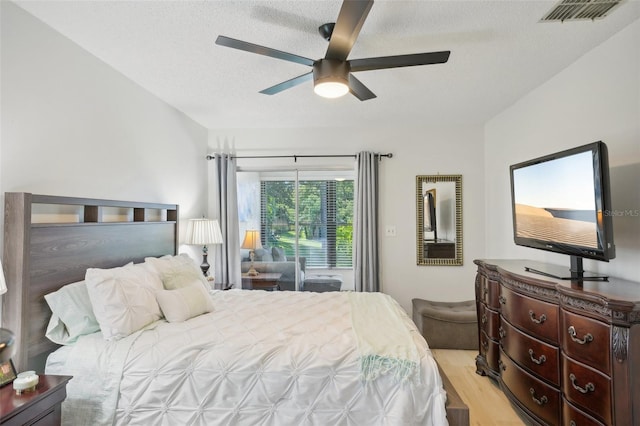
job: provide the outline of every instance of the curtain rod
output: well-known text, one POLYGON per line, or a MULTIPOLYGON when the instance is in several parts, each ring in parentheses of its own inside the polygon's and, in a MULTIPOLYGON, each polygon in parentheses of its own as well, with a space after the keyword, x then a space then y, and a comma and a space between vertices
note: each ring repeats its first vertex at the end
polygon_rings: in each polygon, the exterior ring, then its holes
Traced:
MULTIPOLYGON (((296 163, 298 158, 345 158, 350 157, 355 158, 357 154, 346 154, 342 155, 338 154, 336 155, 276 155, 254 156, 232 156, 232 158, 237 159, 250 159, 273 158, 293 158, 296 163)), ((384 157, 389 158, 393 157, 392 153, 383 154, 379 153, 375 153, 374 155, 378 156, 380 160, 384 157)), ((207 155, 206 158, 208 160, 213 160, 215 156, 207 155)))

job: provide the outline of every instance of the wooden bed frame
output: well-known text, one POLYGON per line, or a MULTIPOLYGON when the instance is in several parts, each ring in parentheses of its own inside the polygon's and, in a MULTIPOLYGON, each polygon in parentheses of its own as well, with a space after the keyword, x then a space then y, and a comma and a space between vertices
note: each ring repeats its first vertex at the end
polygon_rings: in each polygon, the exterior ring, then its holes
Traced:
MULTIPOLYGON (((19 371, 30 370, 43 373, 47 355, 59 347, 44 336, 51 312, 43 296, 69 283, 83 281, 87 267, 112 268, 131 262, 140 263, 147 257, 157 257, 168 254, 177 254, 178 244, 178 205, 39 195, 5 192, 5 212, 3 264, 7 283, 8 291, 3 297, 2 326, 13 331, 16 336, 16 352, 12 360, 19 371), (71 208, 77 210, 77 220, 69 223, 57 221, 42 221, 37 218, 38 205, 59 206, 62 210, 71 208), (107 221, 109 208, 121 211, 117 221, 107 221), (123 210, 126 220, 120 219, 123 210)), ((469 426, 468 407, 464 404, 444 372, 440 369, 444 387, 448 397, 446 408, 448 421, 453 426, 469 426)))
POLYGON ((438 365, 439 372, 441 376, 444 388, 447 394, 447 401, 445 405, 447 416, 450 426, 469 426, 470 424, 469 409, 460 396, 453 385, 440 366, 438 365))
POLYGON ((5 215, 3 263, 8 290, 3 297, 3 326, 13 331, 16 336, 16 352, 13 358, 14 364, 19 371, 32 370, 43 373, 47 355, 58 347, 44 336, 51 313, 43 296, 70 283, 84 280, 86 269, 90 267, 107 268, 121 266, 132 261, 138 263, 144 261, 144 257, 177 254, 178 228, 178 205, 37 195, 26 193, 5 193, 5 215), (51 206, 63 211, 77 210, 77 221, 69 223, 53 222, 43 223, 32 215, 34 208, 38 211, 38 204, 51 206), (129 219, 110 222, 105 220, 114 209, 129 219), (154 213, 160 213, 161 219, 151 219, 154 213))

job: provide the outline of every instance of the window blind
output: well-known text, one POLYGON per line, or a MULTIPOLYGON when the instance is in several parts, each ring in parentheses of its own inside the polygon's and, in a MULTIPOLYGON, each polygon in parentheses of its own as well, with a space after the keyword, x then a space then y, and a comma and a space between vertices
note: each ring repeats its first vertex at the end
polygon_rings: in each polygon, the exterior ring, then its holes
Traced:
POLYGON ((287 257, 295 257, 296 233, 299 247, 299 255, 305 257, 307 268, 352 267, 353 199, 353 180, 299 180, 297 188, 298 204, 298 225, 296 230, 296 186, 294 180, 261 180, 261 232, 263 245, 283 248, 287 257))

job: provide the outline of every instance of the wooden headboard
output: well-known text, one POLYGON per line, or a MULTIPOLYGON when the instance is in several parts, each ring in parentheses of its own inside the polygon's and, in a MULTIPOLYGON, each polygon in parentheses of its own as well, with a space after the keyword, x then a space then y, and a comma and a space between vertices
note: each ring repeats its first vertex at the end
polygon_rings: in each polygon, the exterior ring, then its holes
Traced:
POLYGON ((38 195, 27 193, 5 193, 3 262, 8 291, 3 297, 2 326, 14 332, 16 336, 16 352, 12 359, 18 370, 35 370, 42 374, 47 355, 58 347, 44 336, 51 312, 43 296, 69 283, 83 280, 87 268, 110 268, 120 266, 132 261, 136 263, 143 262, 145 257, 177 254, 178 242, 178 205, 38 195), (65 220, 60 220, 56 214, 38 214, 38 209, 47 209, 73 212, 60 214, 65 220))

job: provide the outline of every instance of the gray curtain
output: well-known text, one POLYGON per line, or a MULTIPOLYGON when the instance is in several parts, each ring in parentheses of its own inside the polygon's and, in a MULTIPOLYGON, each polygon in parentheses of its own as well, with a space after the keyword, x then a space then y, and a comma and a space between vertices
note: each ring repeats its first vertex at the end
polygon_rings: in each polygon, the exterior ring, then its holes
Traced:
POLYGON ((240 246, 239 237, 239 224, 238 220, 236 167, 235 160, 231 154, 213 154, 213 167, 212 216, 219 220, 224 243, 214 246, 215 260, 214 266, 215 282, 225 286, 233 284, 235 288, 241 288, 240 246))
POLYGON ((356 291, 376 292, 380 290, 378 248, 378 156, 371 152, 361 152, 356 155, 357 169, 356 198, 354 217, 353 255, 354 273, 354 287, 356 291))

